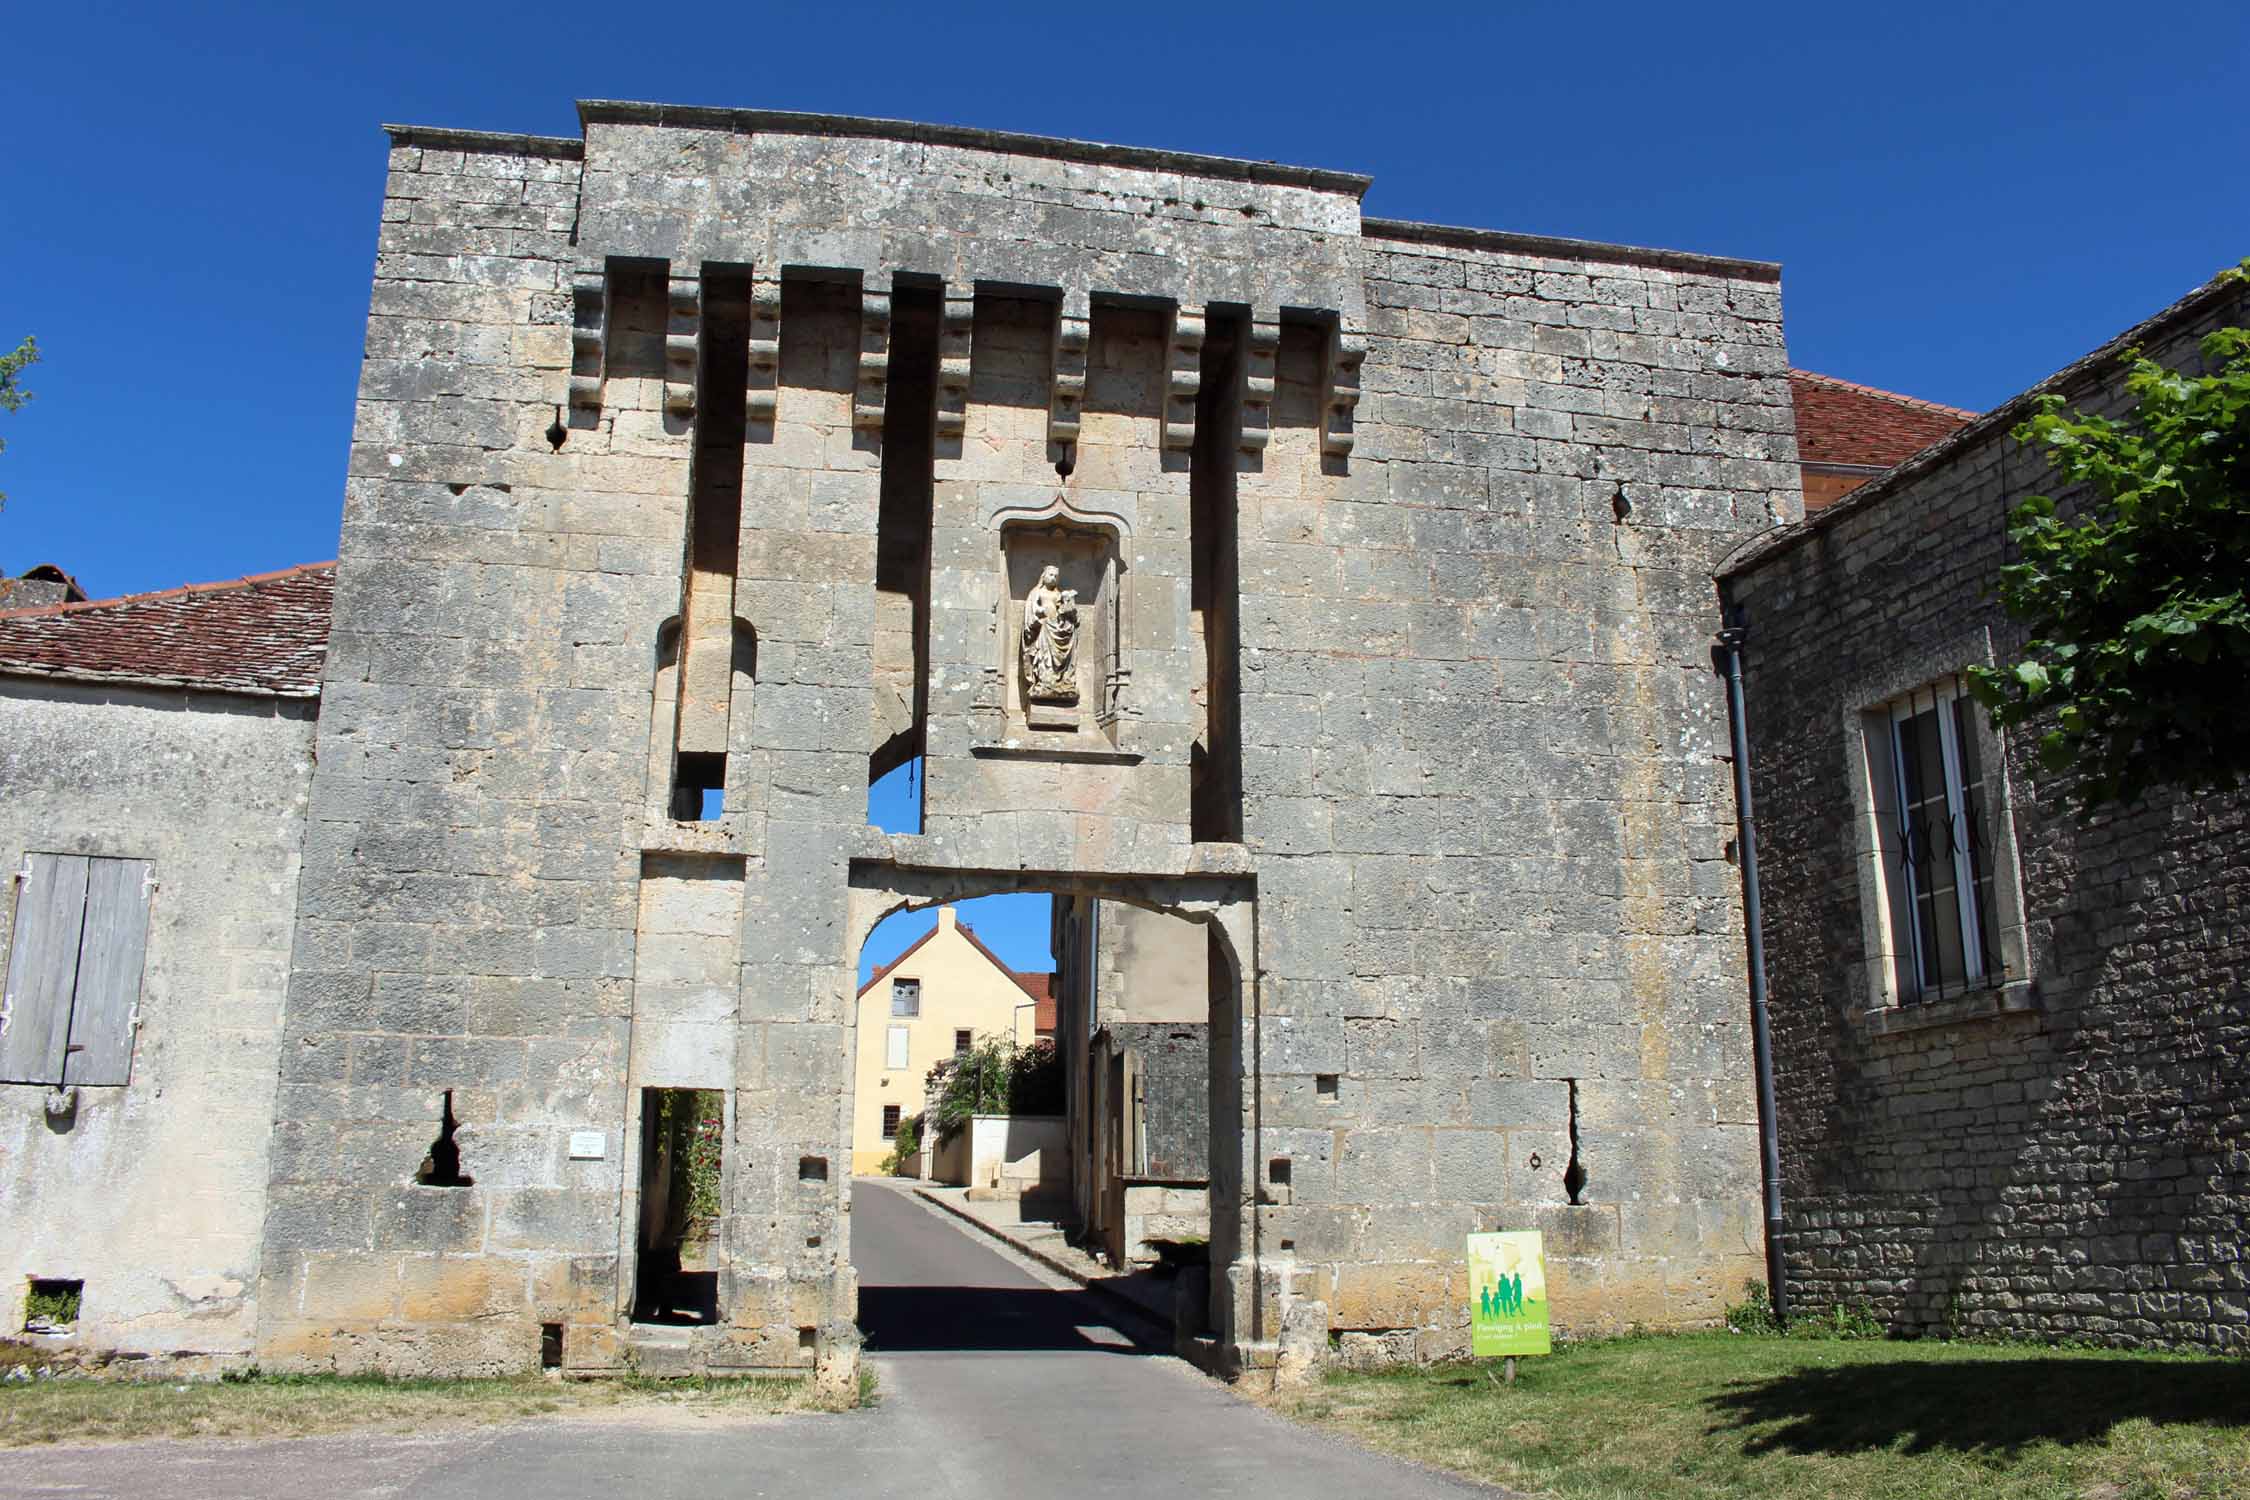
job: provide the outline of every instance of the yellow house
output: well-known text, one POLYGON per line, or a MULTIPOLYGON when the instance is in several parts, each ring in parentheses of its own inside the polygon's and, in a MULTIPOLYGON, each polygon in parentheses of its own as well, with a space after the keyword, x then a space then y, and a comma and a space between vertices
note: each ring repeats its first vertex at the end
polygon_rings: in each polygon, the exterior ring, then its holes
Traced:
POLYGON ((1013 972, 947 907, 939 907, 936 927, 869 978, 859 991, 856 1042, 853 1172, 873 1173, 892 1150, 899 1123, 923 1112, 925 1079, 933 1063, 991 1037, 1008 1037, 1022 1044, 1053 1028, 1050 974, 1013 972))

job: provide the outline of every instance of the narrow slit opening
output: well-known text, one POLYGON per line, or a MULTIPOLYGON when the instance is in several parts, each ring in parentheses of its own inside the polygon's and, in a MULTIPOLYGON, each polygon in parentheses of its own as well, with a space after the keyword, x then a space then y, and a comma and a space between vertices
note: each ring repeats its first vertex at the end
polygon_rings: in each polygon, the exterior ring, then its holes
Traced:
POLYGON ((453 1090, 445 1090, 443 1096, 439 1135, 433 1142, 415 1175, 416 1182, 427 1187, 459 1188, 473 1185, 473 1178, 461 1172, 462 1156, 456 1137, 459 1125, 453 1111, 453 1090))
POLYGON ((1580 1120, 1578 1079, 1565 1079, 1568 1089, 1568 1135, 1570 1155, 1563 1180, 1569 1202, 1574 1205, 1583 1205, 1583 1191, 1589 1178, 1580 1156, 1580 1120))
POLYGON ((1190 835, 1195 842, 1235 842, 1241 839, 1242 797, 1239 716, 1239 553, 1235 469, 1241 422, 1239 386, 1242 317, 1212 310, 1201 357, 1195 433, 1190 458, 1191 627, 1198 636, 1204 664, 1196 704, 1196 734, 1190 749, 1190 835))

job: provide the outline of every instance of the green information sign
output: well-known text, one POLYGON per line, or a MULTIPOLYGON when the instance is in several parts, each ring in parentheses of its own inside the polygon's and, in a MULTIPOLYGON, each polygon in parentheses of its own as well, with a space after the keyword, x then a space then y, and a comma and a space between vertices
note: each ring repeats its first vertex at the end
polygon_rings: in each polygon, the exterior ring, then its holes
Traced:
POLYGON ((1551 1352, 1542 1238, 1539 1231, 1514 1231, 1468 1235, 1467 1240, 1472 1322, 1472 1354, 1476 1356, 1544 1355, 1551 1352))

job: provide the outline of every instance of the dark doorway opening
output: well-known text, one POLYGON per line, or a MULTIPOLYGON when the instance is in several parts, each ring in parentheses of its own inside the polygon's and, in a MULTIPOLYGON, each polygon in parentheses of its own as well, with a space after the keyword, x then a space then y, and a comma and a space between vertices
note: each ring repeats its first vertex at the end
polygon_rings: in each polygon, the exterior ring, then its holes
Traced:
POLYGON ((716 1090, 649 1088, 642 1092, 639 1222, 637 1231, 634 1322, 700 1326, 718 1322, 718 1236, 723 1198, 724 1094, 716 1090))

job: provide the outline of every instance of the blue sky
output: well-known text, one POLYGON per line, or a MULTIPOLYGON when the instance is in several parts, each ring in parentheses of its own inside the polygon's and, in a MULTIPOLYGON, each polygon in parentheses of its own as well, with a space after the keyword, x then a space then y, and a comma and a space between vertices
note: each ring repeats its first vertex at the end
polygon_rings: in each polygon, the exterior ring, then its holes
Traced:
POLYGON ((0 570, 54 560, 102 595, 239 575, 332 556, 385 161, 379 121, 575 135, 575 98, 614 97, 887 115, 1298 162, 1373 173, 1369 213, 1782 260, 1787 331, 1797 365, 1953 404, 1984 408, 2052 371, 2250 252, 2250 112, 2239 108, 2250 8, 2238 3, 1890 5, 1495 4, 1427 9, 1312 4, 1164 7, 789 5, 339 7, 292 5, 16 5, 7 19, 10 112, 0 170, 0 348, 34 332, 45 350, 26 409, 0 418, 0 570))

